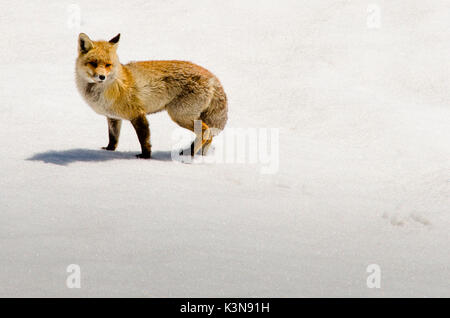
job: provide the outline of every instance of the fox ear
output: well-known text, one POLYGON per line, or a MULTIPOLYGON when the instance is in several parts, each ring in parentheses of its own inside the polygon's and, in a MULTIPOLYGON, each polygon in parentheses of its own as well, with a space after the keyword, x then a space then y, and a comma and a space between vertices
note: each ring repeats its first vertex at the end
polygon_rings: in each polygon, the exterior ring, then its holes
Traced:
POLYGON ((93 43, 87 35, 83 33, 80 33, 79 38, 79 49, 80 53, 84 54, 86 53, 93 48, 93 43))
POLYGON ((110 40, 109 39, 109 43, 116 45, 117 45, 117 44, 119 41, 120 37, 120 33, 118 34, 113 38, 110 40))

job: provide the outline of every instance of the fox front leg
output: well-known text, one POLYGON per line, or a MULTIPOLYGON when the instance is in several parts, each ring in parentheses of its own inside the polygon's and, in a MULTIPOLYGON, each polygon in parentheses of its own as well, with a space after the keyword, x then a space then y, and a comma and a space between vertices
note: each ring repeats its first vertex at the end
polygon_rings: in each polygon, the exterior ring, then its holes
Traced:
POLYGON ((151 156, 150 133, 149 125, 146 117, 145 114, 142 114, 135 118, 136 119, 131 120, 131 122, 135 130, 141 145, 142 153, 136 156, 139 158, 143 158, 147 159, 151 156))
POLYGON ((103 149, 113 151, 115 150, 117 146, 121 128, 122 120, 117 119, 107 118, 108 128, 109 142, 107 146, 102 148, 103 149))

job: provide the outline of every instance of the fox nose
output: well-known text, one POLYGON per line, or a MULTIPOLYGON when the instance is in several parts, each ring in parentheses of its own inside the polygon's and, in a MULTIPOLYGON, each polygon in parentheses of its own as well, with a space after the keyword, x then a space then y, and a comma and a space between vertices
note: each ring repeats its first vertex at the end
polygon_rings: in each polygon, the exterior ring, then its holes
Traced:
POLYGON ((105 80, 105 76, 103 75, 99 75, 99 79, 101 80, 105 80))

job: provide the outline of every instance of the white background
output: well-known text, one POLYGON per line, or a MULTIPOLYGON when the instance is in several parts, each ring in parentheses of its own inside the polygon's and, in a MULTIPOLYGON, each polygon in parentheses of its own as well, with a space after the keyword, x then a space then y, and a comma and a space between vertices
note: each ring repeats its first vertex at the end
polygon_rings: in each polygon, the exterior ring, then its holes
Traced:
POLYGON ((0 142, 0 296, 74 296, 214 297, 393 296, 450 296, 449 242, 450 208, 450 116, 449 101, 450 5, 448 1, 375 1, 381 11, 379 28, 374 28, 370 1, 180 1, 0 1, 0 142), (258 164, 181 164, 170 161, 173 131, 178 128, 165 113, 149 116, 155 160, 135 160, 140 147, 130 123, 124 123, 118 153, 100 151, 107 143, 106 120, 92 111, 81 99, 73 82, 78 32, 85 32, 94 39, 108 39, 122 33, 118 53, 122 61, 153 59, 179 59, 193 61, 211 70, 221 80, 229 98, 229 128, 280 128, 278 173, 262 175, 258 164), (66 288, 66 267, 73 263, 81 266, 81 289, 66 288), (377 263, 382 270, 381 289, 368 289, 366 266, 377 263), (81 9, 81 27, 73 25, 73 2, 81 9))

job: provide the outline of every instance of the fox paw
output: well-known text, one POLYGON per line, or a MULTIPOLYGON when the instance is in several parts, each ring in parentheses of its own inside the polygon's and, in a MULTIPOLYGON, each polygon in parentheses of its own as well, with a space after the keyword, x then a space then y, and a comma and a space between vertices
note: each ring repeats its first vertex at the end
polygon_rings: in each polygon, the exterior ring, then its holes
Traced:
POLYGON ((110 151, 114 151, 115 149, 116 148, 109 146, 105 146, 107 147, 102 147, 101 149, 110 151))
POLYGON ((135 156, 138 158, 143 159, 149 159, 151 158, 151 154, 150 153, 146 153, 146 154, 143 153, 135 156))

